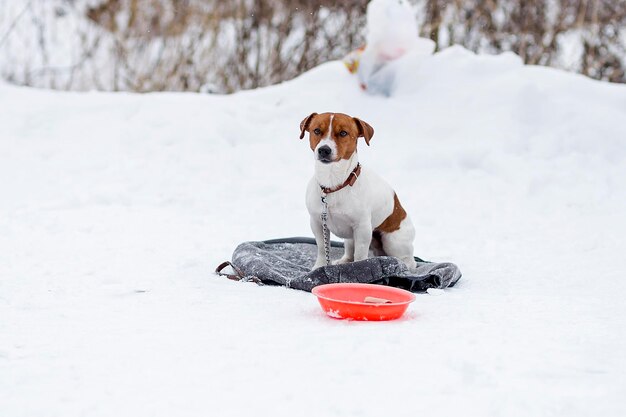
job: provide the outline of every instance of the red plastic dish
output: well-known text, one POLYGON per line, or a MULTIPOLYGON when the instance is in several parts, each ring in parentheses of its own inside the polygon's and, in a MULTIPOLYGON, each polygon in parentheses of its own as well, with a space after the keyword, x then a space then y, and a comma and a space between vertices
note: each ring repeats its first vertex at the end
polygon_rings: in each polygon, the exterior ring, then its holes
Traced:
POLYGON ((339 319, 347 319, 369 321, 393 320, 402 316, 410 303, 414 301, 416 297, 413 293, 398 288, 381 285, 353 283, 338 283, 336 284, 325 284, 313 288, 312 293, 316 296, 322 308, 328 316, 339 319), (365 302, 365 297, 374 297, 391 301, 387 303, 371 303, 365 302))

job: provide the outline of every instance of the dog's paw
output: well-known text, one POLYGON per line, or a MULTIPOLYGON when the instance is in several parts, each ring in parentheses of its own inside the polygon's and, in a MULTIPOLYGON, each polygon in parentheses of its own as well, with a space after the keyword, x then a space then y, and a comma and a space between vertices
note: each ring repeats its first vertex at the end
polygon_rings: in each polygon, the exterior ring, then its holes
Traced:
POLYGON ((349 258, 343 257, 341 258, 331 262, 332 265, 339 265, 348 263, 353 262, 353 260, 349 258))

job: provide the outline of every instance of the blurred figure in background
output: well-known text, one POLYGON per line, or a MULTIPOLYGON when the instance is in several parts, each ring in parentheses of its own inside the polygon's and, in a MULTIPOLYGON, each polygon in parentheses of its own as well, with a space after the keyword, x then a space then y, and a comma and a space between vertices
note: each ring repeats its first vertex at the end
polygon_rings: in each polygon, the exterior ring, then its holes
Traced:
POLYGON ((419 38, 417 23, 414 7, 405 0, 373 0, 368 4, 367 11, 366 45, 348 55, 344 60, 350 72, 356 73, 360 86, 369 93, 389 96, 392 91, 395 74, 394 62, 407 54, 428 56, 432 54, 435 49, 435 43, 429 39, 419 38))

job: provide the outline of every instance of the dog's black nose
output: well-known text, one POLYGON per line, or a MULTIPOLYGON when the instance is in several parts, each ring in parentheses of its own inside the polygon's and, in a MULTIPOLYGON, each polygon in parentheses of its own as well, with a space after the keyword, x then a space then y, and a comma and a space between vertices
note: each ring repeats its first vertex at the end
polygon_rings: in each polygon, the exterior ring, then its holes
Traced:
POLYGON ((331 155, 332 151, 330 147, 325 145, 325 146, 320 147, 318 150, 318 154, 320 158, 327 158, 331 155))

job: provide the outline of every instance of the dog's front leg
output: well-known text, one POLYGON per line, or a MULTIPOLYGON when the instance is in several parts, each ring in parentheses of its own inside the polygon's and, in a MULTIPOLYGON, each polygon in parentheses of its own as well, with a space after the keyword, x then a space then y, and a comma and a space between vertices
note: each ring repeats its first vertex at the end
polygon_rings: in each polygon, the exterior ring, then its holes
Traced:
POLYGON ((372 233, 372 229, 371 222, 369 219, 365 222, 361 222, 353 229, 354 247, 354 261, 358 261, 363 260, 368 258, 370 243, 371 245, 372 233))
POLYGON ((323 229, 322 225, 321 220, 311 216, 310 221, 310 226, 315 238, 316 243, 317 247, 317 259, 313 268, 313 270, 326 265, 325 253, 324 244, 323 229))
POLYGON ((336 265, 348 263, 353 261, 354 259, 354 240, 352 239, 345 239, 344 242, 344 254, 341 258, 336 260, 331 263, 334 265, 336 265))

